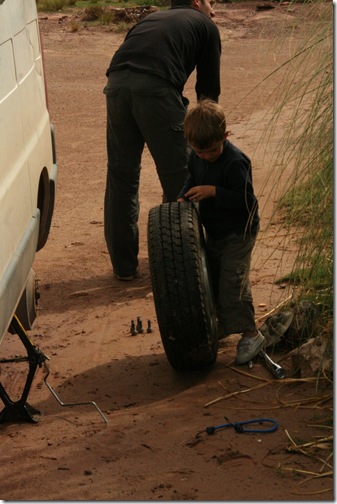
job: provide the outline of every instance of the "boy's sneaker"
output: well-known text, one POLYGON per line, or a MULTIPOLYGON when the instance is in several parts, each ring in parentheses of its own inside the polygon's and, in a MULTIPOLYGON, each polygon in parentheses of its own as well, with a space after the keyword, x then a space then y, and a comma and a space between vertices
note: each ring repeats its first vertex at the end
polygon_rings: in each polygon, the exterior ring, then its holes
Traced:
POLYGON ((261 332, 257 330, 258 334, 252 338, 247 336, 243 336, 239 342, 237 346, 237 353, 235 361, 236 364, 245 364, 256 356, 265 345, 265 339, 261 332))

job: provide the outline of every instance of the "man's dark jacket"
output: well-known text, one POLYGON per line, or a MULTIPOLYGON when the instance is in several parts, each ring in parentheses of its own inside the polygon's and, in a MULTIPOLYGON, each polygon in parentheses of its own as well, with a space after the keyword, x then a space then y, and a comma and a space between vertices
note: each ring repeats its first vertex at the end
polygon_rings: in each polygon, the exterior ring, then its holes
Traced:
POLYGON ((218 28, 213 21, 197 9, 186 6, 178 6, 165 11, 160 11, 150 14, 134 26, 128 33, 124 41, 113 57, 107 72, 107 76, 113 71, 129 68, 134 71, 151 74, 161 77, 170 83, 182 94, 185 82, 196 67, 196 90, 197 98, 207 97, 217 101, 220 94, 220 66, 221 44, 218 28))

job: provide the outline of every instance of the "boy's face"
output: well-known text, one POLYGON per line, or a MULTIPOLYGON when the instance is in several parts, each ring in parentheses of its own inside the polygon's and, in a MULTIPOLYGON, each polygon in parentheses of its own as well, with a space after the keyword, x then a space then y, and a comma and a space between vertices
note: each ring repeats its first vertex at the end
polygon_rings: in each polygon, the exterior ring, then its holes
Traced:
POLYGON ((215 162, 221 155, 223 151, 223 144, 224 140, 228 137, 226 132, 223 140, 214 142, 212 145, 204 149, 200 149, 194 146, 191 146, 198 156, 201 159, 208 162, 215 162))

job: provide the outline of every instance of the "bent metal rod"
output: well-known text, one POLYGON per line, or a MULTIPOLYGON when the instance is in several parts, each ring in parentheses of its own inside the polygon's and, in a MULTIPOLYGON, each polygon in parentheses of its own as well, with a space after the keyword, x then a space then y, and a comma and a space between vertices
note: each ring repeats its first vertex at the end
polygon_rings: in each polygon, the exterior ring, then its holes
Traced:
POLYGON ((98 406, 94 401, 79 402, 67 403, 63 403, 59 398, 56 393, 48 382, 47 379, 50 373, 50 371, 48 365, 44 361, 44 365, 47 371, 47 373, 44 379, 44 382, 52 394, 58 402, 62 407, 69 406, 74 406, 87 405, 92 404, 96 409, 103 419, 105 423, 109 423, 107 419, 101 410, 98 406))

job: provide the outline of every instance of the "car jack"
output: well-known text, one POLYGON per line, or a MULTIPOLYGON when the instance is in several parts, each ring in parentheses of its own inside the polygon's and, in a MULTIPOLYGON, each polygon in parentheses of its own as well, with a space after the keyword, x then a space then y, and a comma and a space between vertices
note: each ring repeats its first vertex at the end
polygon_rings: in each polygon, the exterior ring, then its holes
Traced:
POLYGON ((59 398, 51 386, 47 381, 50 371, 45 361, 50 359, 31 342, 25 330, 15 314, 9 327, 13 333, 17 333, 20 339, 27 351, 27 357, 16 357, 12 359, 0 359, 0 363, 23 362, 29 362, 29 370, 24 388, 20 399, 16 401, 12 401, 0 381, 0 398, 3 402, 5 406, 0 413, 0 423, 11 422, 21 422, 38 423, 36 416, 41 412, 29 404, 27 400, 31 387, 37 368, 44 364, 47 372, 44 381, 47 387, 61 406, 93 405, 107 424, 108 421, 100 409, 94 401, 71 403, 63 403, 59 398))
POLYGON ((29 370, 24 388, 20 399, 16 401, 12 401, 1 383, 0 384, 0 397, 6 407, 0 412, 0 423, 11 422, 26 422, 35 423, 37 422, 36 415, 40 415, 40 411, 34 408, 26 402, 27 400, 37 367, 41 367, 42 364, 47 358, 36 346, 31 343, 23 327, 19 321, 16 315, 13 316, 10 327, 13 333, 17 333, 27 352, 27 357, 18 357, 11 359, 1 359, 0 363, 19 362, 29 361, 29 370))

